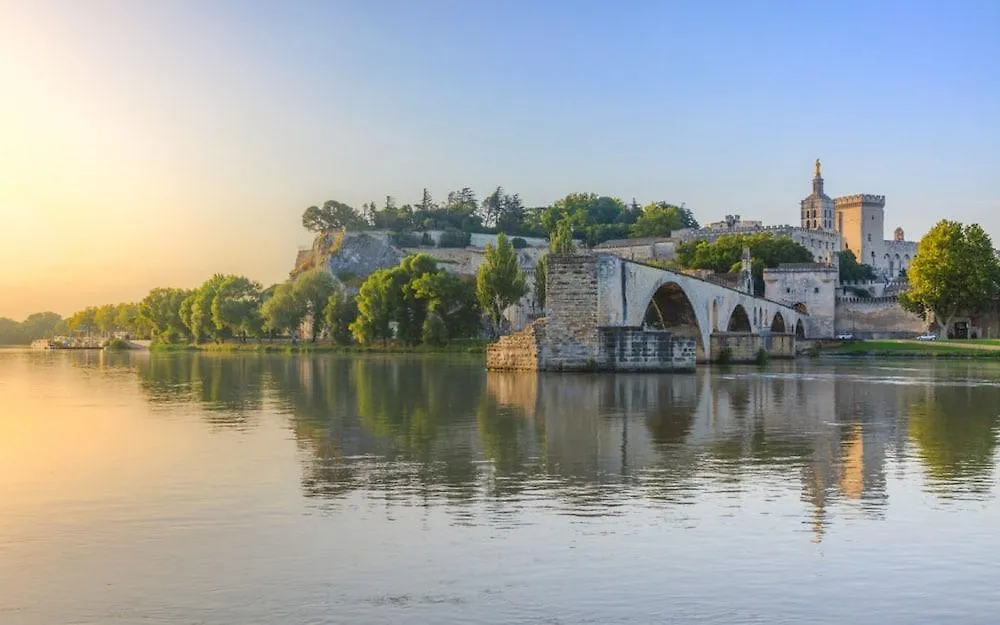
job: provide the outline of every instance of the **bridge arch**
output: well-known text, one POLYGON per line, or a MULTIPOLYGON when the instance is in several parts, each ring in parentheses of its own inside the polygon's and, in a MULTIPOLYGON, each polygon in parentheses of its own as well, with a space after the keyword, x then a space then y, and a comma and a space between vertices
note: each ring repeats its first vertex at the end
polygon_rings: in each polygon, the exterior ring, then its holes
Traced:
POLYGON ((797 339, 806 339, 804 325, 801 319, 797 319, 795 327, 795 334, 797 339))
POLYGON ((730 316, 727 326, 727 332, 752 332, 752 328, 749 317, 746 310, 741 304, 737 304, 734 308, 730 316))
POLYGON ((692 338, 696 340, 697 346, 697 359, 706 359, 707 353, 700 321, 693 305, 687 294, 681 286, 675 282, 665 282, 655 290, 646 307, 643 319, 643 326, 668 331, 679 337, 692 338))
POLYGON ((774 316, 770 325, 771 331, 775 333, 782 333, 782 334, 787 332, 786 325, 784 318, 780 312, 776 312, 774 316))

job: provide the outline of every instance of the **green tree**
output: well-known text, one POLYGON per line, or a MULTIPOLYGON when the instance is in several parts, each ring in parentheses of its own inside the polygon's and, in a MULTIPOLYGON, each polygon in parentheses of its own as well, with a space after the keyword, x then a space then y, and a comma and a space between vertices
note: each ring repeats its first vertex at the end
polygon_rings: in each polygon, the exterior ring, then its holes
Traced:
POLYGON ((534 284, 535 294, 535 299, 538 307, 544 309, 546 300, 547 273, 548 257, 547 255, 541 258, 536 264, 535 271, 535 280, 534 284))
POLYGON ((331 295, 337 292, 339 285, 331 273, 323 268, 316 268, 300 274, 295 280, 293 288, 294 297, 300 302, 305 311, 305 315, 312 319, 312 334, 311 338, 314 342, 324 324, 323 312, 331 295))
POLYGON ((351 333, 360 344, 397 338, 409 344, 415 344, 424 340, 424 328, 428 314, 433 313, 441 318, 450 337, 467 336, 478 329, 479 312, 476 304, 474 287, 470 282, 439 269, 434 259, 426 254, 408 255, 397 267, 377 271, 370 275, 361 286, 357 298, 358 316, 350 326, 351 333))
POLYGON ((960 312, 976 313, 984 310, 1000 289, 1000 270, 990 238, 978 224, 966 226, 957 221, 941 220, 918 242, 917 253, 908 270, 909 289, 900 295, 899 302, 902 307, 927 319, 928 313, 932 313, 936 321, 945 329, 949 327, 953 318, 960 312))
POLYGON ((38 339, 47 338, 54 336, 56 329, 62 320, 61 316, 53 312, 32 313, 20 324, 24 337, 25 342, 30 342, 38 339))
POLYGON ((295 295, 293 283, 288 282, 277 285, 272 296, 261 305, 261 314, 264 326, 269 332, 284 332, 290 334, 300 326, 307 313, 306 306, 295 295))
POLYGON ((106 335, 116 330, 117 311, 114 305, 106 304, 96 308, 94 316, 94 324, 99 332, 106 335))
POLYGON ((525 223, 526 211, 519 194, 505 194, 497 218, 496 227, 499 231, 511 234, 520 233, 525 235, 531 228, 525 223))
POLYGON ((422 326, 421 338, 423 343, 427 345, 440 346, 447 344, 448 340, 447 328, 445 322, 437 312, 430 310, 427 315, 422 326))
POLYGON ((575 250, 573 239, 573 232, 571 219, 564 217, 555 224, 550 237, 549 246, 551 253, 560 254, 572 254, 575 250))
MULTIPOLYGON (((427 302, 428 316, 432 313, 442 320, 445 339, 473 336, 478 333, 482 314, 476 295, 476 280, 464 277, 460 277, 442 270, 421 274, 411 282, 411 288, 415 296, 427 302)), ((426 318, 422 327, 422 339, 426 342, 427 324, 426 318)), ((441 341, 440 334, 435 334, 434 341, 441 341)))
POLYGON ((487 228, 492 228, 496 226, 498 218, 501 214, 504 200, 504 191, 502 187, 498 186, 494 191, 482 200, 481 209, 481 214, 482 224, 487 228))
POLYGON ((810 263, 814 261, 812 253, 807 249, 786 236, 775 237, 769 233, 722 235, 715 242, 701 241, 690 241, 677 246, 676 261, 683 268, 709 269, 721 274, 738 270, 741 264, 743 249, 749 246, 752 258, 752 270, 756 295, 762 295, 764 291, 763 270, 787 263, 810 263))
POLYGON ((573 231, 591 246, 609 239, 625 237, 636 216, 630 211, 620 199, 588 193, 571 193, 556 202, 550 207, 544 210, 541 216, 541 222, 547 232, 552 233, 559 222, 568 218, 573 231))
POLYGON ((355 299, 347 294, 342 288, 338 288, 334 293, 329 296, 328 301, 324 309, 324 320, 331 339, 338 344, 345 345, 351 343, 353 338, 349 326, 356 320, 358 313, 358 308, 355 299))
POLYGON ((363 227, 364 222, 361 216, 353 207, 338 201, 329 200, 321 207, 311 206, 304 211, 302 218, 302 224, 305 229, 318 233, 328 233, 336 229, 355 229, 363 227))
POLYGON ((259 335, 263 325, 260 312, 260 303, 261 285, 243 276, 228 276, 219 285, 211 305, 212 321, 216 328, 244 338, 259 335))
POLYGON ((115 323, 118 328, 133 335, 145 335, 144 329, 140 322, 139 305, 135 303, 125 303, 117 305, 115 315, 116 319, 115 323))
POLYGON ((477 273, 477 297, 483 310, 492 323, 495 335, 501 332, 501 321, 504 310, 521 299, 527 292, 525 277, 518 264, 516 253, 502 232, 497 239, 497 245, 487 244, 485 249, 484 260, 477 273))
POLYGON ((190 306, 190 328, 192 337, 195 342, 200 342, 207 338, 212 338, 218 342, 225 336, 225 327, 220 328, 213 322, 212 307, 221 285, 230 277, 222 274, 215 274, 200 286, 196 290, 190 306))
POLYGON ((398 306, 396 287, 391 269, 381 269, 369 275, 360 288, 356 300, 358 308, 357 318, 349 326, 353 336, 358 343, 369 343, 380 340, 384 342, 392 338, 391 324, 395 310, 398 306))
POLYGON ((839 259, 839 280, 842 282, 854 282, 875 280, 876 276, 874 270, 871 265, 858 263, 855 255, 850 249, 846 249, 838 253, 839 259))
POLYGON ((139 304, 140 322, 144 322, 148 327, 152 336, 161 341, 168 342, 173 341, 187 332, 187 326, 182 322, 180 314, 182 302, 192 294, 191 290, 172 288, 155 288, 139 304))
POLYGON ((24 335, 22 324, 12 319, 4 317, 0 317, 0 345, 21 345, 29 342, 24 335))
POLYGON ((698 228, 698 223, 689 209, 668 204, 664 202, 657 202, 646 205, 643 209, 635 224, 631 225, 630 236, 635 237, 645 237, 649 236, 664 237, 670 236, 673 231, 685 228, 698 228))

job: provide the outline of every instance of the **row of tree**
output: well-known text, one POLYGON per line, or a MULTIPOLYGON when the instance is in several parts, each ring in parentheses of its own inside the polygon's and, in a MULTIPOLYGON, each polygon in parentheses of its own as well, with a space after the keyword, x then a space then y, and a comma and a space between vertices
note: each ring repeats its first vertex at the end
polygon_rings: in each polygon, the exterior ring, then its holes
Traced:
POLYGON ((24 321, 20 322, 4 317, 0 317, 0 345, 23 345, 39 339, 50 338, 65 329, 66 325, 60 314, 52 312, 42 312, 29 315, 24 321))
POLYGON ((453 338, 478 337, 484 329, 496 334, 503 330, 503 311, 527 294, 527 285, 511 243, 501 234, 495 246, 487 245, 484 261, 475 278, 458 276, 442 269, 433 258, 425 254, 408 255, 398 266, 374 272, 363 281, 355 295, 323 268, 306 271, 283 283, 266 288, 244 276, 216 274, 195 289, 155 288, 141 302, 85 308, 64 321, 52 312, 32 316, 22 324, 0 322, 0 344, 17 344, 59 333, 106 334, 121 332, 162 342, 193 342, 258 339, 278 335, 298 337, 301 328, 308 332, 304 338, 314 340, 323 335, 340 344, 384 342, 395 339, 409 344, 443 344, 453 338), (18 327, 8 333, 7 325, 18 327))
POLYGON ((589 193, 571 193, 550 206, 526 208, 518 194, 507 193, 501 186, 480 201, 470 188, 450 192, 444 204, 437 204, 425 188, 420 203, 399 205, 390 195, 380 207, 374 202, 364 204, 360 210, 342 202, 331 200, 321 205, 308 207, 302 215, 302 226, 318 235, 344 228, 351 230, 371 228, 402 232, 449 229, 471 232, 502 233, 519 236, 549 236, 559 221, 568 219, 576 236, 590 245, 617 238, 653 236, 669 236, 673 231, 683 228, 697 228, 699 224, 689 209, 662 202, 654 202, 641 207, 634 201, 626 205, 621 199, 589 193))

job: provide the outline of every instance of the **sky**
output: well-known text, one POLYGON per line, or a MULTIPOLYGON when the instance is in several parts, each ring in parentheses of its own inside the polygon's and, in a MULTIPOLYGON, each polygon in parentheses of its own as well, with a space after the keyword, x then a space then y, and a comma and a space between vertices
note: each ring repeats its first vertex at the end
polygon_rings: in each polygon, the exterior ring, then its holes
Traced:
POLYGON ((886 194, 886 237, 899 224, 916 241, 941 217, 982 224, 1000 247, 1000 2, 986 1, 748 2, 387 0, 271 2, 123 0, 0 0, 0 315, 18 319, 41 309, 67 314, 88 305, 138 300, 154 286, 193 287, 216 272, 244 274, 267 285, 287 278, 298 248, 311 240, 300 224, 303 209, 332 198, 357 206, 392 195, 401 203, 418 201, 425 186, 438 199, 465 185, 484 195, 500 184, 532 205, 545 205, 576 191, 687 205, 703 223, 734 213, 771 223, 797 223, 800 200, 809 193, 814 159, 821 158, 827 194, 886 194))

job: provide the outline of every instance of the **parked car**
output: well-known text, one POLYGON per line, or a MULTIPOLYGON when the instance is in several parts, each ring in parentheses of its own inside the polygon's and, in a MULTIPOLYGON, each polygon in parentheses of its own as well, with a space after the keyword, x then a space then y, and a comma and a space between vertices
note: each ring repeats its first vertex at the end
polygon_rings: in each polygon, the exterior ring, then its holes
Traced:
POLYGON ((916 337, 916 340, 921 341, 933 341, 937 338, 935 334, 927 333, 916 337))
POLYGON ((854 340, 855 336, 851 333, 841 333, 836 336, 837 341, 838 340, 842 340, 849 341, 854 340))

